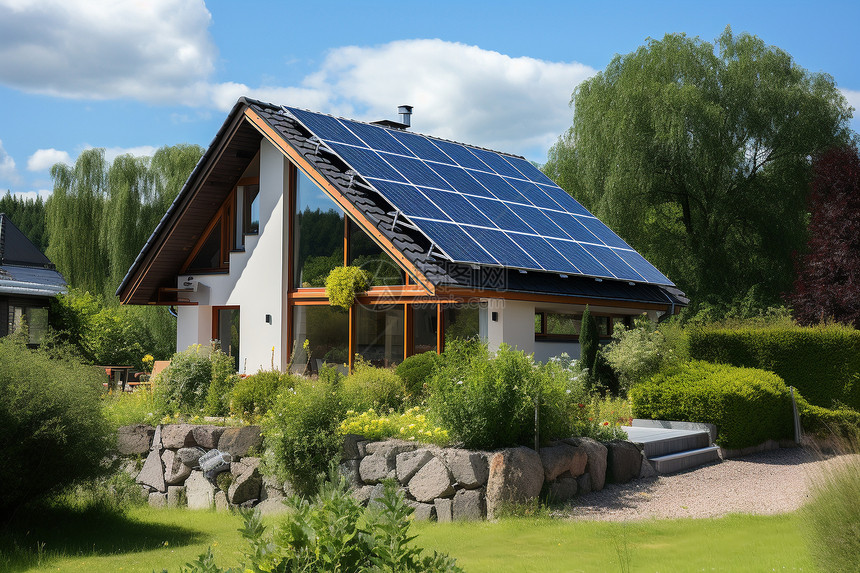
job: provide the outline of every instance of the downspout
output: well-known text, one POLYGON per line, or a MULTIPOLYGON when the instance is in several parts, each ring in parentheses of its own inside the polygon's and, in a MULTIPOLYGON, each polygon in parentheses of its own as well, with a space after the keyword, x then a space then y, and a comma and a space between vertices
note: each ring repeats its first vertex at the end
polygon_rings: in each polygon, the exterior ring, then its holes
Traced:
POLYGON ((675 315, 675 303, 673 299, 661 288, 660 291, 667 299, 670 303, 670 310, 668 314, 658 320, 658 323, 666 320, 666 316, 670 317, 675 315))

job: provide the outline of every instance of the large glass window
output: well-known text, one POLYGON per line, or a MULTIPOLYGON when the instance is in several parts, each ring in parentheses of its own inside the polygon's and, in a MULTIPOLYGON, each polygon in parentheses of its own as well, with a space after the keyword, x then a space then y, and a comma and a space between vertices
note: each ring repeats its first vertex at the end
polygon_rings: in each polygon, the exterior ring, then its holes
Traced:
POLYGON ((244 201, 243 210, 244 215, 243 230, 243 234, 257 234, 259 230, 259 185, 248 185, 244 187, 243 194, 244 201))
POLYGON ((234 369, 238 372, 240 366, 239 361, 240 349, 239 344, 240 340, 239 331, 239 317, 240 313, 238 308, 223 308, 216 310, 216 335, 222 351, 233 358, 234 369))
POLYGON ((404 310, 402 306, 390 307, 386 306, 377 308, 365 305, 357 305, 356 310, 356 351, 364 359, 375 366, 388 367, 399 363, 403 360, 404 352, 404 310))
POLYGON ((404 284, 404 274, 400 267, 354 222, 349 223, 349 243, 350 265, 359 267, 367 271, 371 276, 370 286, 395 285, 404 284))
POLYGON ((338 206, 302 172, 298 170, 298 177, 296 187, 296 207, 293 226, 294 269, 293 274, 293 288, 324 286, 326 278, 332 269, 343 265, 344 227, 344 215, 338 206))
POLYGON ((293 346, 295 357, 292 368, 293 372, 303 372, 307 366, 307 373, 317 373, 324 364, 331 364, 343 367, 349 360, 349 319, 347 311, 326 305, 295 305, 293 309, 293 346), (307 340, 307 353, 303 347, 307 340))
MULTIPOLYGON (((580 334, 582 322, 582 313, 564 313, 540 312, 535 314, 535 335, 540 336, 577 339, 580 334)), ((614 319, 608 316, 593 316, 598 328, 598 335, 602 338, 609 338, 612 334, 612 326, 615 321, 627 322, 624 317, 614 319)))
POLYGON ((433 304, 431 305, 415 305, 412 307, 413 341, 413 350, 415 354, 431 351, 437 351, 437 305, 433 304))
POLYGON ((444 309, 445 340, 478 338, 480 332, 480 310, 477 306, 471 305, 465 306, 451 306, 444 309))
POLYGON ((214 226, 189 265, 187 270, 206 270, 217 269, 221 267, 221 242, 222 236, 221 221, 219 220, 214 226))

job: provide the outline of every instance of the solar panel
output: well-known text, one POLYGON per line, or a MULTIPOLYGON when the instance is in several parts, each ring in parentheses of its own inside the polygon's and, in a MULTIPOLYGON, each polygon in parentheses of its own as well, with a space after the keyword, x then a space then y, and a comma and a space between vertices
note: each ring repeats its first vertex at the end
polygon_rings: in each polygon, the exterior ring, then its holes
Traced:
POLYGON ((673 284, 637 252, 526 159, 399 130, 381 127, 292 108, 285 108, 408 219, 447 257, 456 262, 490 265, 665 285, 673 284))

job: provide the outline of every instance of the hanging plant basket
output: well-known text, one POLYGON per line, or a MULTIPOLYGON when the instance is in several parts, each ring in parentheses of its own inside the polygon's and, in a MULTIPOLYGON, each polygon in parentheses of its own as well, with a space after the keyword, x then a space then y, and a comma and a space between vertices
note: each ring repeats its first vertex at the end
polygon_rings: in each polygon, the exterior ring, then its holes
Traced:
POLYGON ((363 293, 369 288, 370 276, 366 271, 358 267, 351 266, 335 267, 329 274, 326 279, 326 293, 330 304, 348 310, 353 304, 357 294, 363 293))

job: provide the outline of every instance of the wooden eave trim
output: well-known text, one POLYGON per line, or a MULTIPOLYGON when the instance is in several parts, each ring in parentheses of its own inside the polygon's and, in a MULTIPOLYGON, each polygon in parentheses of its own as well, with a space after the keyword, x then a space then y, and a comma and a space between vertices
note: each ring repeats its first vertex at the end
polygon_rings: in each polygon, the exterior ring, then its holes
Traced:
POLYGON ((245 118, 241 113, 237 113, 233 119, 225 137, 221 141, 219 148, 209 159, 203 170, 194 183, 166 226, 167 232, 149 252, 133 282, 128 288, 126 296, 121 299, 121 304, 127 304, 139 288, 156 258, 160 255, 172 234, 175 227, 185 214, 189 206, 203 184, 211 175, 213 169, 217 165, 245 118))
POLYGON ((487 290, 440 286, 437 290, 437 296, 444 297, 495 298, 510 300, 515 300, 554 303, 616 307, 633 309, 656 310, 668 310, 671 306, 667 303, 655 303, 591 298, 572 295, 557 295, 529 293, 487 290))
POLYGON ((293 146, 282 137, 262 118, 252 109, 246 108, 244 112, 245 117, 274 145, 284 153, 292 162, 300 168, 339 206, 369 235, 382 247, 385 252, 395 260, 432 296, 435 292, 436 288, 419 269, 414 266, 393 244, 389 239, 377 231, 373 225, 367 224, 366 216, 342 197, 341 193, 306 160, 293 146))

